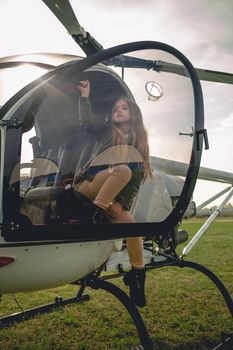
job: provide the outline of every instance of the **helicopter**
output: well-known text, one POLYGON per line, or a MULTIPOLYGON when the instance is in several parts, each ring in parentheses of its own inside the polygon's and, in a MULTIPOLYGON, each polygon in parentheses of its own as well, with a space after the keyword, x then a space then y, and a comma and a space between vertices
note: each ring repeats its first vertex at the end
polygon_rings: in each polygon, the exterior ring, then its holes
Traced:
MULTIPOLYGON (((86 54, 86 58, 61 54, 36 54, 29 57, 20 55, 0 59, 1 77, 3 83, 8 81, 9 71, 21 72, 22 82, 18 82, 16 91, 5 84, 5 96, 1 97, 1 173, 0 190, 1 196, 0 277, 1 281, 0 294, 49 288, 70 283, 81 285, 77 298, 82 299, 85 285, 106 289, 117 297, 132 315, 136 315, 136 325, 142 345, 146 350, 152 347, 146 328, 137 309, 122 291, 111 289, 110 283, 100 277, 101 270, 115 268, 120 276, 124 274, 129 262, 122 259, 122 244, 125 237, 141 236, 145 232, 145 257, 148 268, 169 264, 187 266, 198 269, 212 279, 212 274, 204 268, 183 260, 204 232, 203 228, 184 249, 182 259, 176 255, 176 246, 180 238, 177 228, 183 217, 195 216, 197 208, 191 199, 197 178, 223 182, 230 184, 228 197, 221 206, 225 205, 232 195, 233 174, 200 167, 203 142, 208 149, 208 138, 204 124, 202 92, 199 79, 233 84, 233 74, 195 69, 183 54, 171 46, 162 43, 145 41, 120 45, 106 50, 88 33, 80 26, 68 1, 43 1, 61 22, 86 54), (94 113, 98 116, 100 123, 104 123, 114 100, 122 96, 137 101, 142 111, 148 131, 153 171, 153 178, 142 185, 131 210, 137 223, 132 225, 88 224, 75 217, 72 210, 75 203, 70 187, 75 176, 85 163, 93 147, 93 137, 78 125, 79 98, 76 86, 82 79, 89 79, 92 87, 90 98, 94 113), (35 72, 35 80, 27 79, 27 69, 35 72)), ((221 291, 232 315, 232 301, 225 287, 218 281, 217 286, 221 291)), ((60 300, 51 306, 47 306, 45 311, 55 306, 66 305, 69 301, 60 300)), ((2 324, 12 321, 12 316, 0 320, 2 324)), ((214 220, 220 208, 209 219, 214 220)))

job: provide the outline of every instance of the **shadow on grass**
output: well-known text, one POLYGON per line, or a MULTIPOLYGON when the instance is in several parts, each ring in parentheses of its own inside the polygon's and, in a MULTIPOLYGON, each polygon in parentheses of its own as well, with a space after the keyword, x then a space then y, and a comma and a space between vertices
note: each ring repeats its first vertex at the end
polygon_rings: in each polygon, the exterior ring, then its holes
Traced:
POLYGON ((220 339, 215 343, 209 339, 204 337, 205 338, 201 338, 197 341, 198 340, 191 340, 182 344, 172 344, 168 342, 164 341, 154 341, 153 344, 153 349, 156 350, 204 350, 211 350, 215 348, 221 342, 220 339))

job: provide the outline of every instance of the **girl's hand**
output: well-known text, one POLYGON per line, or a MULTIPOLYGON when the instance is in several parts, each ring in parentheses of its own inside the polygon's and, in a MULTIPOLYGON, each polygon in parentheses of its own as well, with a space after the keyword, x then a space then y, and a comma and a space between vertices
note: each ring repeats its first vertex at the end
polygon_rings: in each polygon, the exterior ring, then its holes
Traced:
POLYGON ((123 209, 123 205, 122 204, 118 202, 114 202, 110 207, 108 210, 107 214, 112 218, 115 219, 120 216, 121 213, 123 209))
POLYGON ((89 80, 82 80, 84 81, 79 81, 79 85, 78 83, 77 88, 78 88, 80 92, 82 97, 89 97, 90 91, 90 84, 89 80))

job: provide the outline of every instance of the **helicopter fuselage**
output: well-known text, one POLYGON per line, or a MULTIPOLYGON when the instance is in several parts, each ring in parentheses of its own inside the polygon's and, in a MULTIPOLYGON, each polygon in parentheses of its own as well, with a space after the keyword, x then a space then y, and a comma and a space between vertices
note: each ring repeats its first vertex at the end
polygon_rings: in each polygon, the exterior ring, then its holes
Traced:
POLYGON ((0 268, 0 294, 7 293, 13 293, 21 291, 37 290, 54 287, 70 283, 83 277, 91 273, 105 262, 109 257, 113 251, 115 246, 114 241, 100 241, 98 242, 66 243, 60 244, 59 242, 50 244, 38 242, 38 245, 23 244, 19 246, 5 245, 1 245, 0 250, 0 260, 4 257, 10 257, 15 260, 8 265, 4 266, 0 268))

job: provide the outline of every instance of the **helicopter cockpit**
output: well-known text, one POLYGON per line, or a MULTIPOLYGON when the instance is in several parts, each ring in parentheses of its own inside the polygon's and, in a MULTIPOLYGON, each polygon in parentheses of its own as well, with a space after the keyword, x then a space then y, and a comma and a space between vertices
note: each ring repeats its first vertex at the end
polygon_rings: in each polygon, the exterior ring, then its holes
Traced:
MULTIPOLYGON (((9 100, 1 110, 2 124, 5 128, 1 135, 4 158, 3 214, 3 236, 6 241, 57 240, 75 240, 117 237, 123 237, 124 234, 139 235, 143 230, 150 234, 164 231, 173 226, 181 219, 191 198, 199 166, 202 146, 203 128, 203 115, 201 90, 194 70, 188 60, 176 50, 164 44, 152 42, 143 42, 124 45, 106 50, 82 60, 68 62, 51 71, 27 86, 9 100), (75 179, 85 164, 93 158, 93 151, 98 141, 98 131, 110 122, 111 111, 114 103, 121 96, 137 103, 141 111, 148 136, 153 176, 142 184, 131 209, 137 223, 133 225, 88 225, 82 219, 82 215, 78 215, 79 205, 75 196, 74 185, 75 179), (93 114, 98 122, 91 131, 86 128, 85 119, 89 117, 81 113, 80 91, 77 87, 81 80, 88 80, 91 86, 89 100, 93 114), (167 185, 169 176, 174 177, 176 192, 172 196, 167 185)), ((125 160, 114 159, 116 153, 108 151, 109 162, 116 163, 134 162, 140 155, 135 149, 131 159, 125 160)))
MULTIPOLYGON (((79 213, 72 213, 73 208, 64 208, 64 201, 68 194, 69 186, 73 185, 75 176, 90 158, 96 142, 95 131, 88 132, 82 124, 82 118, 80 110, 80 94, 77 86, 80 80, 89 79, 92 87, 92 92, 90 98, 93 113, 98 120, 98 128, 105 124, 113 103, 113 99, 118 96, 133 97, 116 75, 100 67, 95 67, 67 82, 62 79, 56 79, 43 90, 25 120, 25 128, 30 130, 24 132, 21 149, 21 168, 20 191, 23 201, 20 212, 25 215, 35 224, 45 224, 63 222, 75 222, 79 213), (22 166, 26 163, 22 157, 26 158, 29 146, 31 149, 32 164, 29 168, 22 166), (54 200, 57 203, 53 206, 54 200)), ((14 172, 10 183, 15 184, 14 172)), ((68 207, 73 205, 68 203, 68 207)))

